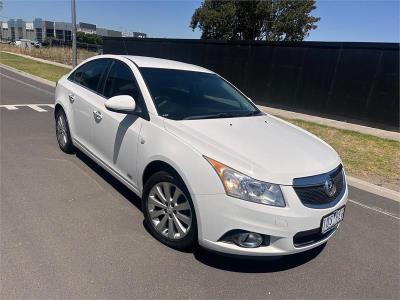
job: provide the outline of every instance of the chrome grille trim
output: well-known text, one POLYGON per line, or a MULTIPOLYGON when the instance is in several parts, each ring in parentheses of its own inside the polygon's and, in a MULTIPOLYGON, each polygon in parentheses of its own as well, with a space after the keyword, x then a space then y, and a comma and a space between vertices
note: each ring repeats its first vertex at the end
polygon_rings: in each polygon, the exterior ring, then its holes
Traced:
POLYGON ((319 209, 328 208, 335 206, 339 202, 343 196, 346 190, 346 186, 344 173, 342 165, 340 165, 330 172, 314 176, 293 179, 293 187, 297 195, 302 203, 307 207, 319 209), (336 186, 336 192, 333 197, 328 197, 324 189, 325 180, 332 179, 336 186))
POLYGON ((324 184, 327 179, 337 177, 335 176, 343 170, 341 163, 338 167, 331 171, 323 174, 313 176, 297 178, 293 179, 293 187, 297 187, 320 186, 324 184))

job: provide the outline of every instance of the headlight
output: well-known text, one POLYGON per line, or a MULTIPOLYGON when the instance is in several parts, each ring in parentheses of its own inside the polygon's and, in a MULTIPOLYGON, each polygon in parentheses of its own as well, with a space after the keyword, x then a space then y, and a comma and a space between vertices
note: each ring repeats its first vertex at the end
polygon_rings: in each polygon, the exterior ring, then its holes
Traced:
POLYGON ((211 164, 217 173, 221 180, 225 189, 227 195, 249 201, 267 205, 285 207, 285 202, 279 185, 264 182, 253 179, 210 158, 205 157, 207 161, 211 164))

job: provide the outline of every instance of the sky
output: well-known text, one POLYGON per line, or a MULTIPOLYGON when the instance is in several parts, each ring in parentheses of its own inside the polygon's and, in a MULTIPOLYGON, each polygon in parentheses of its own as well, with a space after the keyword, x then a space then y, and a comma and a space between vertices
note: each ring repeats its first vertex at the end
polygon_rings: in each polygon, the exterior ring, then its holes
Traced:
MULTIPOLYGON (((97 26, 122 31, 139 31, 147 33, 149 37, 188 38, 198 39, 201 33, 197 30, 193 32, 189 27, 191 17, 195 9, 200 6, 201 1, 187 0, 160 0, 156 1, 150 0, 143 1, 135 0, 116 1, 104 0, 76 0, 77 12, 77 21, 96 24, 97 26)), ((318 24, 318 28, 311 33, 307 40, 316 41, 342 41, 365 42, 400 42, 400 0, 317 0, 317 9, 313 11, 313 15, 321 18, 318 24)), ((53 0, 49 1, 37 0, 3 0, 3 9, 0 13, 0 20, 6 21, 11 18, 21 18, 27 21, 32 20, 36 17, 52 21, 63 21, 70 22, 70 0, 53 0)))

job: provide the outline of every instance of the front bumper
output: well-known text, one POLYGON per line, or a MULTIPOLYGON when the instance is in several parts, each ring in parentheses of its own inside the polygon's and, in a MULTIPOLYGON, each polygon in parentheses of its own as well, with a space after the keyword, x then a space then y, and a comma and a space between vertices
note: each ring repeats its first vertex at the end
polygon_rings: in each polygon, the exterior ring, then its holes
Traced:
POLYGON ((210 195, 194 195, 198 225, 199 244, 204 247, 219 252, 236 255, 265 256, 284 255, 302 252, 316 247, 324 243, 335 234, 336 230, 333 230, 315 241, 301 246, 295 246, 293 239, 295 235, 301 232, 312 231, 320 227, 321 219, 325 216, 346 204, 348 193, 347 185, 342 197, 333 207, 324 209, 315 209, 304 206, 299 199, 292 186, 281 186, 286 202, 286 208, 274 207, 250 202, 234 198, 224 194, 210 195), (270 242, 268 246, 261 246, 257 248, 243 248, 231 243, 220 241, 220 239, 225 233, 236 229, 248 231, 270 236, 270 242))

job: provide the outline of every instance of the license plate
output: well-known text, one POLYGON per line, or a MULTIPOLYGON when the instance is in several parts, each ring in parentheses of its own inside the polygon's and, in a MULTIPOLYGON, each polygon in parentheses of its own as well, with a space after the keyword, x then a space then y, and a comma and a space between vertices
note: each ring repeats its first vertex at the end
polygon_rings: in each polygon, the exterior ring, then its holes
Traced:
POLYGON ((345 208, 344 206, 342 207, 330 214, 322 218, 321 225, 321 233, 323 234, 325 233, 334 227, 342 221, 344 217, 345 208))

